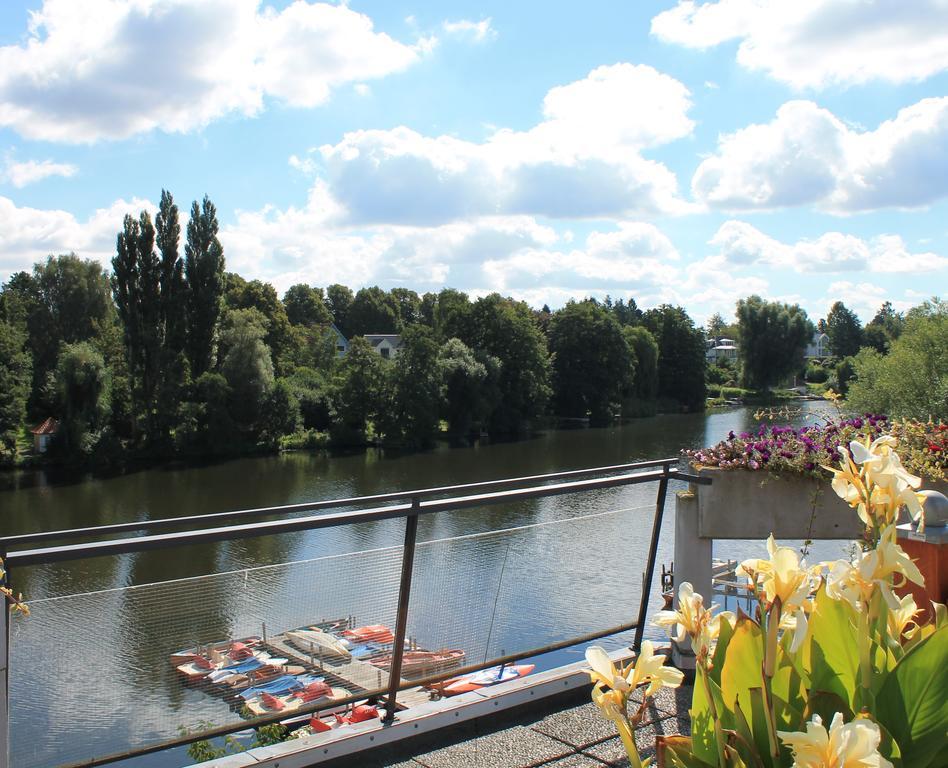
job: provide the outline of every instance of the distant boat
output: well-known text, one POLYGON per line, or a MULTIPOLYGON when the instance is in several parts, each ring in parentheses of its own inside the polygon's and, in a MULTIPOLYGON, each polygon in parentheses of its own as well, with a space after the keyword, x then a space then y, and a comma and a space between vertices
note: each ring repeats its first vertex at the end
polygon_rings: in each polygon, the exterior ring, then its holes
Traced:
POLYGON ((293 676, 303 674, 306 670, 301 666, 290 665, 276 666, 265 665, 257 669, 243 674, 238 674, 219 682, 237 693, 282 676, 293 676))
POLYGON ((239 696, 245 700, 248 700, 266 693, 274 696, 287 694, 304 688, 311 683, 319 682, 323 679, 310 675, 283 675, 275 679, 240 692, 239 696))
POLYGON ((176 667, 188 663, 196 657, 205 657, 213 651, 226 654, 232 653, 235 649, 241 654, 243 648, 250 648, 260 643, 260 637, 252 636, 238 640, 229 640, 175 652, 170 655, 170 663, 176 667))
POLYGON ((260 669, 266 666, 279 668, 289 663, 287 658, 269 657, 268 654, 260 657, 256 657, 234 666, 226 667, 210 672, 206 677, 207 680, 214 683, 227 683, 229 679, 237 675, 245 675, 260 669))
POLYGON ((284 633, 287 641, 298 649, 310 655, 342 659, 347 661, 351 659, 351 653, 344 642, 323 631, 316 629, 294 630, 284 633))
MULTIPOLYGON (((306 704, 321 703, 329 703, 335 699, 340 699, 349 695, 348 691, 342 688, 334 688, 321 680, 316 680, 299 690, 280 696, 267 692, 262 693, 259 697, 248 700, 246 705, 253 714, 260 715, 276 711, 290 713, 306 704)), ((326 713, 341 712, 345 710, 344 705, 335 709, 331 708, 322 711, 326 713)))
MULTIPOLYGON (((402 659, 401 676, 406 678, 417 677, 443 672, 462 665, 466 655, 464 650, 456 649, 454 650, 430 651, 405 651, 402 659)), ((393 657, 391 653, 368 660, 372 665, 385 669, 391 669, 393 657)))
POLYGON ((431 687, 448 696, 464 693, 480 689, 526 676, 534 670, 535 665, 531 664, 524 665, 503 665, 460 676, 432 686, 431 687))

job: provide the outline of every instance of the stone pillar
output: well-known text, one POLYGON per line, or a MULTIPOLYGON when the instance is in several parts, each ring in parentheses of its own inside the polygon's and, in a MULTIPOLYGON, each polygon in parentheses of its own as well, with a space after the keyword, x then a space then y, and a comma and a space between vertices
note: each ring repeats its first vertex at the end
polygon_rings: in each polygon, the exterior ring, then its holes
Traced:
MULTIPOLYGON (((699 537, 698 514, 698 498, 693 485, 691 490, 676 495, 675 526, 674 569, 675 590, 677 607, 677 587, 684 582, 690 582, 696 591, 704 597, 706 606, 711 604, 712 539, 699 537)), ((694 669, 695 663, 694 655, 691 650, 690 643, 687 639, 681 644, 672 642, 672 661, 679 669, 694 669)))

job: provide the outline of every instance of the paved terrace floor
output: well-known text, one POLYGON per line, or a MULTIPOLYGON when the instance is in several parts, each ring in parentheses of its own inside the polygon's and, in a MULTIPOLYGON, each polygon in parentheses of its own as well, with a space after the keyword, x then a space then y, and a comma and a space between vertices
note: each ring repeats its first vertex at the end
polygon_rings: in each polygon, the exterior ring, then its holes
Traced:
MULTIPOLYGON (((447 729, 394 746, 323 764, 327 768, 540 768, 601 768, 605 766, 629 766, 622 744, 612 723, 604 719, 588 697, 590 688, 586 687, 542 704, 533 705, 527 710, 513 711, 447 729)), ((687 714, 692 696, 692 686, 683 686, 675 691, 663 689, 649 705, 642 723, 636 732, 636 741, 642 758, 654 754, 655 735, 690 734, 690 721, 687 714)))

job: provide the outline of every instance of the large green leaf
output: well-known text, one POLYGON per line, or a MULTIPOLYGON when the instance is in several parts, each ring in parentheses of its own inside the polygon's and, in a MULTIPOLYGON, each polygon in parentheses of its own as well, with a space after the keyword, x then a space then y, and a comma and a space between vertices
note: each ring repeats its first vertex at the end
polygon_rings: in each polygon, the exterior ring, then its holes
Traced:
POLYGON ((834 693, 851 707, 855 709, 855 698, 859 677, 859 656, 855 613, 849 604, 827 597, 824 586, 818 590, 809 628, 810 642, 810 685, 812 689, 834 693))
MULTIPOLYGON (((707 762, 713 764, 717 762, 717 751, 714 724, 709 698, 712 694, 706 685, 704 675, 698 672, 695 677, 692 706, 690 713, 692 724, 692 749, 695 755, 707 762)), ((710 685, 715 685, 713 681, 709 681, 710 685)))
MULTIPOLYGON (((691 738, 683 736, 659 736, 657 743, 657 755, 659 759, 659 764, 669 768, 709 768, 710 764, 703 761, 693 753, 691 738)), ((713 765, 717 763, 716 756, 713 765)))
POLYGON ((742 615, 738 618, 735 629, 727 648, 721 671, 721 688, 725 707, 733 713, 736 700, 740 699, 742 706, 747 707, 750 700, 749 689, 760 688, 762 683, 763 643, 762 631, 759 625, 748 617, 742 615))
POLYGON ((723 667, 727 649, 734 632, 734 629, 728 620, 721 620, 718 639, 712 659, 712 668, 710 674, 715 683, 721 686, 721 671, 723 667))
POLYGON ((948 625, 938 630, 915 647, 901 659, 884 683, 877 698, 877 719, 889 732, 898 744, 904 765, 914 768, 922 768, 948 765, 948 625))

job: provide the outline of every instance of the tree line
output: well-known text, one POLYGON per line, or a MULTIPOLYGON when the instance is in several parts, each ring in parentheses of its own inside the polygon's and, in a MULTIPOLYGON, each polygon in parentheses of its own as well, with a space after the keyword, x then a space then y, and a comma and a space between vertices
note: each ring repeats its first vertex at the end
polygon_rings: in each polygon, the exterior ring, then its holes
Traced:
POLYGON ((119 461, 130 455, 153 457, 224 454, 289 446, 385 444, 412 447, 428 446, 442 433, 459 442, 481 434, 500 439, 521 436, 558 418, 587 419, 594 425, 669 409, 703 409, 706 395, 704 335, 682 308, 666 305, 643 311, 632 301, 572 301, 555 312, 496 294, 474 299, 452 288, 421 295, 406 288, 293 285, 280 297, 272 285, 227 272, 215 208, 208 198, 192 203, 183 245, 179 211, 172 195, 163 190, 155 220, 146 211, 123 220, 110 270, 73 254, 54 256, 12 276, 0 289, 0 456, 14 461, 25 427, 52 416, 60 423, 51 454, 66 460, 119 461), (364 334, 400 334, 402 347, 391 360, 381 358, 364 334), (332 324, 350 340, 347 355, 338 356, 332 324))

